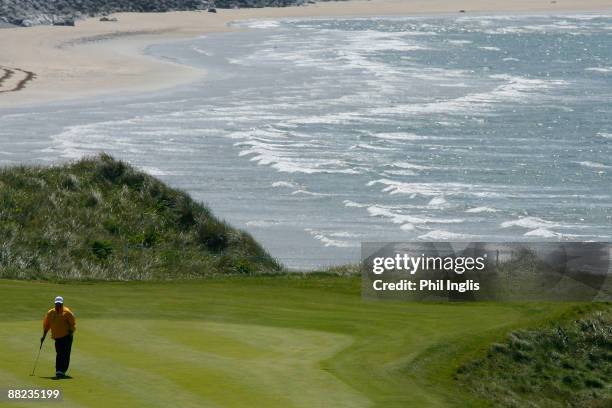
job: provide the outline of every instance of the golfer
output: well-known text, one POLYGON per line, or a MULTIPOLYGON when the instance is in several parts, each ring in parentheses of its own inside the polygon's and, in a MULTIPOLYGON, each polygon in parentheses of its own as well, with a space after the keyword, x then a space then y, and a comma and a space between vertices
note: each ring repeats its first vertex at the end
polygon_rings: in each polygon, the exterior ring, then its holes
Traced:
POLYGON ((75 317, 71 310, 63 304, 64 300, 62 296, 57 296, 54 301, 55 306, 47 312, 43 321, 43 328, 44 332, 41 341, 41 345, 48 331, 51 329, 52 337, 55 341, 56 357, 56 377, 60 378, 65 377, 69 366, 71 350, 73 339, 73 334, 76 329, 75 317))

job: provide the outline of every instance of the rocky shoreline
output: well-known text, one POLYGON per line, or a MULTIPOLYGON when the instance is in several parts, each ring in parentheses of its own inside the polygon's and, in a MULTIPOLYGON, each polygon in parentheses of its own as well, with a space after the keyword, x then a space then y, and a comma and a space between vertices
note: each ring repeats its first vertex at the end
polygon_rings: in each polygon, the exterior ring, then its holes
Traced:
MULTIPOLYGON (((38 0, 0 0, 0 26, 14 25, 26 27, 38 25, 74 25, 74 21, 84 18, 100 16, 120 12, 161 12, 174 11, 207 10, 209 6, 208 0, 153 0, 149 1, 129 0, 62 0, 58 1, 38 0)), ((313 4, 315 0, 216 0, 213 5, 217 8, 245 8, 280 7, 313 4)))

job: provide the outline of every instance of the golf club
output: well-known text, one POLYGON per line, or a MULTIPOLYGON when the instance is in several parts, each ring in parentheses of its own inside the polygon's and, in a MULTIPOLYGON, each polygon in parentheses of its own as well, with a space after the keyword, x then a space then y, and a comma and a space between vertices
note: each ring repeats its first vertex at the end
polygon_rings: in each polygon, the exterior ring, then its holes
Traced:
POLYGON ((43 344, 46 337, 46 332, 45 334, 41 340, 41 341, 38 353, 34 363, 33 369, 31 374, 30 375, 30 376, 34 376, 37 363, 39 359, 43 344))

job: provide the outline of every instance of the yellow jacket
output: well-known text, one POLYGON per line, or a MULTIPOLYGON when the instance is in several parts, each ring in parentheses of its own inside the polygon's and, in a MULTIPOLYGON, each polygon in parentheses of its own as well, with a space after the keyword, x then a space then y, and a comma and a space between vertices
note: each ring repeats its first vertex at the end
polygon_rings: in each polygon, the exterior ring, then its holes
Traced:
POLYGON ((76 324, 74 315, 70 309, 63 305, 61 312, 56 312, 55 308, 50 309, 45 316, 43 322, 43 328, 46 333, 49 329, 51 330, 53 339, 61 338, 73 333, 76 329, 76 324))

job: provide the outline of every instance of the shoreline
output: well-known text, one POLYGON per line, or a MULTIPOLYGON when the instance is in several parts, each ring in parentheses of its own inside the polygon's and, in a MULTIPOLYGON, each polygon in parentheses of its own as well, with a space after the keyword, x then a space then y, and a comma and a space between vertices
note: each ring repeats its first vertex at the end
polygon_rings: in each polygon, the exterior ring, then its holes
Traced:
POLYGON ((549 1, 534 2, 529 0, 505 1, 467 0, 459 3, 451 0, 428 1, 378 0, 350 0, 280 8, 241 9, 235 10, 219 9, 217 14, 197 11, 158 13, 116 13, 117 22, 100 22, 98 18, 91 18, 77 22, 77 27, 40 26, 28 28, 2 28, 0 47, 0 76, 4 79, 0 86, 0 108, 16 108, 55 102, 67 102, 89 97, 113 96, 119 94, 160 91, 202 80, 206 74, 205 70, 155 58, 145 54, 146 48, 151 45, 184 40, 208 34, 242 30, 228 25, 237 21, 294 18, 381 17, 431 15, 459 15, 459 9, 467 10, 465 16, 482 14, 535 13, 612 12, 612 0, 558 1, 554 4, 549 1))

